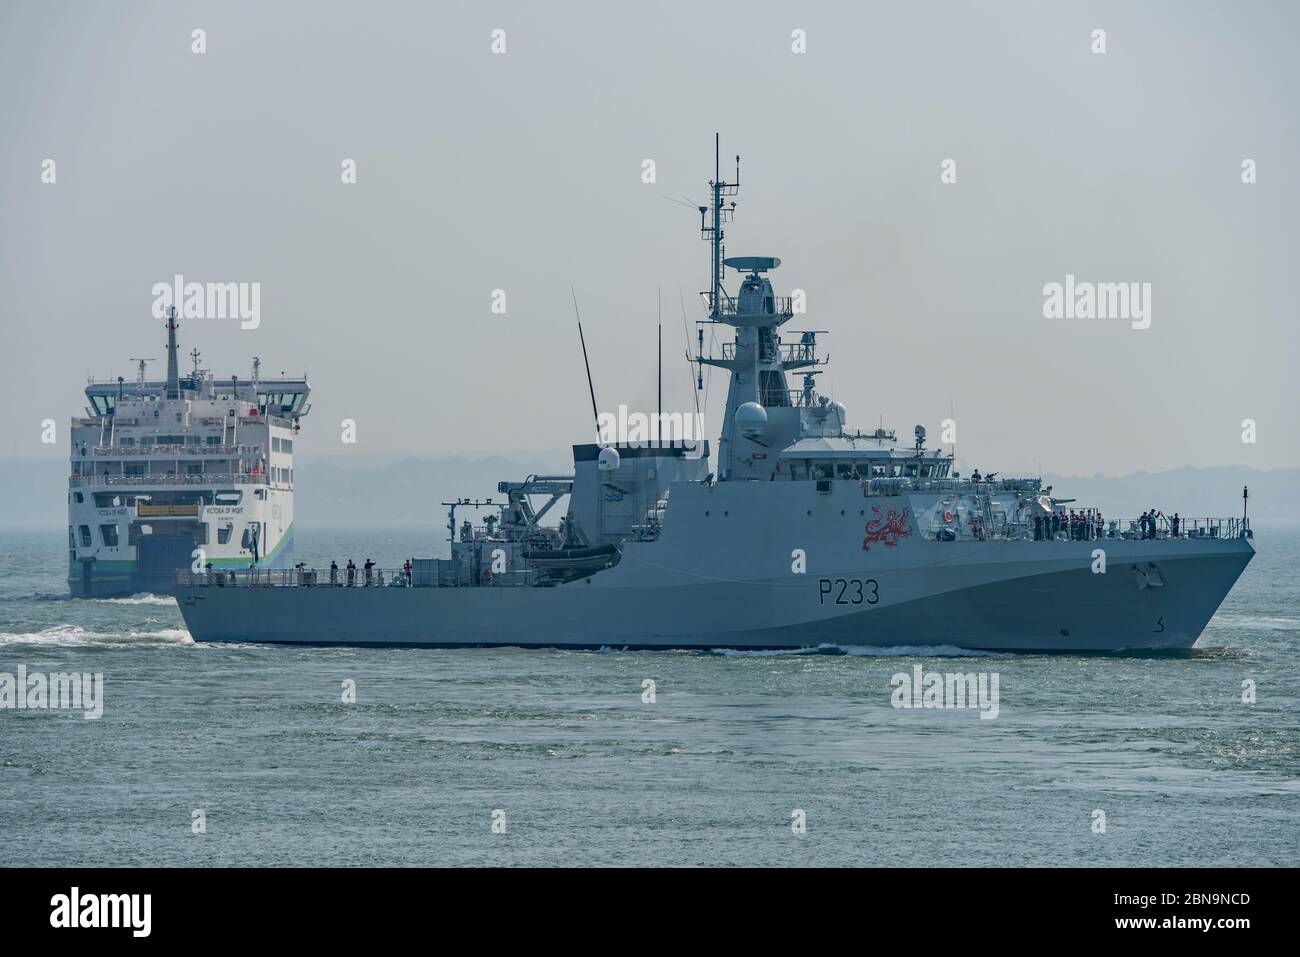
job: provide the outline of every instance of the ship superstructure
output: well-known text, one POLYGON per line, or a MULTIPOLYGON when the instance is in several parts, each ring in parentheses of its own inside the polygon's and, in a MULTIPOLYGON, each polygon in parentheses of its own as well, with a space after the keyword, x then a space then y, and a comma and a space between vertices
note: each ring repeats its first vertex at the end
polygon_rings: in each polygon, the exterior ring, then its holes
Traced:
POLYGON ((175 310, 167 316, 167 374, 163 381, 146 379, 146 360, 141 360, 135 381, 91 382, 86 389, 87 415, 72 419, 68 514, 69 588, 75 597, 172 592, 179 570, 284 568, 292 551, 294 469, 293 448, 310 391, 306 378, 261 378, 257 359, 250 376, 221 379, 200 368, 200 353, 192 351, 193 369, 183 376, 179 369, 175 310))
POLYGON ((195 640, 373 644, 679 648, 938 645, 1018 651, 1101 651, 1191 647, 1254 553, 1246 517, 1167 522, 1103 519, 1031 478, 957 473, 952 452, 927 446, 927 431, 918 424, 907 443, 887 429, 850 430, 846 408, 816 390, 823 357, 817 329, 785 330, 796 313, 792 300, 777 295, 769 278, 781 261, 773 256, 725 257, 724 230, 734 210, 738 181, 711 180, 711 204, 701 209, 701 233, 711 246, 710 284, 694 356, 700 387, 705 366, 725 371, 730 382, 714 468, 706 443, 650 442, 573 446, 574 472, 498 484, 505 501, 461 499, 449 504, 449 558, 416 560, 412 569, 358 577, 308 569, 266 574, 182 574, 180 606, 195 640), (733 330, 717 354, 704 352, 705 327, 733 330), (565 498, 568 509, 557 526, 542 521, 565 498), (742 276, 735 296, 724 287, 727 268, 742 276))

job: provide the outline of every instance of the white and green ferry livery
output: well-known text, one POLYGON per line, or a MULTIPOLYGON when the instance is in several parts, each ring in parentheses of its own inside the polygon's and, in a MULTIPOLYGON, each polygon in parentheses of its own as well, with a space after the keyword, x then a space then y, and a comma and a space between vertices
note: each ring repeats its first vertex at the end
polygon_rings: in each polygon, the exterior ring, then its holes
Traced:
POLYGON ((782 649, 834 645, 889 647, 920 645, 1035 652, 1111 652, 1129 649, 1184 649, 1192 646, 1255 552, 1244 516, 1166 523, 1073 518, 1073 501, 1033 478, 957 473, 952 451, 928 447, 921 425, 903 443, 887 430, 852 431, 844 407, 817 392, 820 330, 788 331, 796 304, 774 292, 769 275, 781 262, 769 256, 723 257, 723 233, 737 188, 714 174, 711 207, 701 208, 703 237, 711 242, 711 283, 693 365, 720 369, 730 377, 715 466, 706 445, 652 442, 574 446, 572 472, 499 483, 500 502, 460 500, 449 504, 450 557, 417 560, 396 574, 297 568, 281 573, 182 573, 177 600, 194 640, 369 645, 782 649), (735 332, 717 354, 704 354, 704 326, 735 332), (564 498, 569 506, 557 528, 541 521, 564 498), (735 297, 722 284, 727 267, 742 274, 735 297), (801 388, 790 389, 790 373, 801 376, 801 388))
POLYGON ((86 390, 86 416, 72 419, 68 515, 69 588, 75 598, 172 592, 179 570, 286 567, 293 548, 293 445, 310 391, 306 379, 260 379, 257 359, 251 377, 219 379, 199 367, 199 352, 192 352, 194 370, 182 377, 177 367, 175 310, 167 319, 168 376, 163 381, 147 381, 143 359, 135 381, 91 382, 86 390))

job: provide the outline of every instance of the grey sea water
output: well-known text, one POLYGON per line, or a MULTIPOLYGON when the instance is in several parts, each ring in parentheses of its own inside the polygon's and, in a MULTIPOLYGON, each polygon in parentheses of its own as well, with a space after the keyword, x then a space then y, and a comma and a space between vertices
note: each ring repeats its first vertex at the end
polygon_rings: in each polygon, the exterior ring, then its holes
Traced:
MULTIPOLYGON (((1180 657, 970 656, 926 641, 881 653, 846 647, 785 654, 338 649, 195 645, 172 599, 151 596, 85 601, 66 598, 64 531, 0 531, 0 670, 103 672, 105 713, 96 721, 72 712, 0 710, 0 865, 1122 865, 1294 865, 1300 848, 1300 582, 1300 528, 1284 526, 1257 530, 1258 555, 1193 652, 1180 657), (917 664, 933 670, 998 673, 1001 709, 993 721, 972 712, 892 708, 890 677, 917 664), (1246 680, 1257 686, 1257 703, 1241 702, 1246 680), (341 702, 347 680, 356 682, 356 704, 341 702), (790 828, 796 809, 806 815, 806 834, 790 828), (642 702, 646 679, 655 681, 656 702, 642 702), (504 811, 505 833, 491 830, 496 810, 504 811), (1104 811, 1106 831, 1095 832, 1096 811, 1104 811), (192 833, 200 809, 207 832, 192 833)), ((313 564, 371 557, 385 565, 431 551, 427 530, 332 531, 303 528, 297 557, 313 564)))

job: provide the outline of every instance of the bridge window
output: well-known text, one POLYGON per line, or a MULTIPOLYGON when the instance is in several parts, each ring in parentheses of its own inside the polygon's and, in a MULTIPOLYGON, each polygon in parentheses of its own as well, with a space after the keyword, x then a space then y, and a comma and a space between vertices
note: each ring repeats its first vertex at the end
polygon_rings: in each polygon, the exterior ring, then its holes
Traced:
POLYGON ((233 530, 233 523, 226 523, 219 526, 217 532, 217 544, 228 544, 233 530))
POLYGON ((83 524, 79 526, 79 533, 82 547, 89 547, 92 545, 91 532, 88 525, 83 524))
POLYGON ((104 524, 100 526, 100 532, 104 545, 108 547, 117 547, 119 540, 119 534, 117 525, 113 524, 104 524))

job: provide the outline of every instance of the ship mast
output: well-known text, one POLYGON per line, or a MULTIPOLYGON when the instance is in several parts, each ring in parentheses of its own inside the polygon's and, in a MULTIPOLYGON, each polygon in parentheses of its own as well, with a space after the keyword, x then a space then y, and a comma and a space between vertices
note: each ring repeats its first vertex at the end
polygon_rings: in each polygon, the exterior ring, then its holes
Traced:
POLYGON ((167 320, 168 339, 167 348, 167 376, 164 397, 168 399, 180 399, 180 393, 176 333, 176 309, 173 305, 168 311, 167 320))
POLYGON ((698 207, 701 217, 701 238, 711 242, 711 288, 707 296, 710 319, 716 321, 721 317, 722 284, 724 273, 724 224, 732 221, 736 204, 733 199, 728 207, 724 202, 724 198, 737 196, 739 183, 739 155, 736 156, 736 179, 730 183, 720 180, 720 135, 715 131, 715 178, 710 182, 711 196, 711 225, 706 218, 710 213, 709 207, 698 207))

